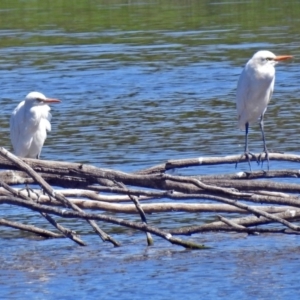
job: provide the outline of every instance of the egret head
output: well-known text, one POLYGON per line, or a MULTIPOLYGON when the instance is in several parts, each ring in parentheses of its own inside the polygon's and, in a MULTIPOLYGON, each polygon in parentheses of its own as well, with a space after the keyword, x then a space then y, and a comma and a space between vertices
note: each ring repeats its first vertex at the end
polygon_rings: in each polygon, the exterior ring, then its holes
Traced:
POLYGON ((61 101, 57 99, 55 99, 47 98, 46 96, 39 92, 31 92, 26 96, 25 101, 27 103, 29 103, 34 106, 39 106, 54 103, 60 103, 61 101))
POLYGON ((289 55, 285 55, 277 56, 273 53, 269 51, 265 50, 261 50, 261 51, 256 52, 253 56, 251 60, 255 63, 254 64, 261 66, 274 66, 280 61, 286 60, 291 58, 293 57, 289 55))

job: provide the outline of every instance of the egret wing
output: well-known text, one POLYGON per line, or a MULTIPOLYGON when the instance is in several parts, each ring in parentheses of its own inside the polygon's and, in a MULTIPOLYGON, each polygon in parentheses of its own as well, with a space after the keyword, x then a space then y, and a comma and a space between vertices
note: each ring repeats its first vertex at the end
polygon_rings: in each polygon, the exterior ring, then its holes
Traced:
POLYGON ((13 145, 14 153, 18 156, 26 157, 27 155, 33 139, 32 132, 34 132, 36 126, 34 120, 26 117, 26 112, 24 104, 24 101, 22 101, 13 112, 10 119, 10 134, 12 145, 13 145))
POLYGON ((245 124, 243 118, 243 114, 245 113, 248 99, 249 95, 250 86, 250 82, 244 69, 240 76, 237 87, 236 98, 236 104, 238 115, 238 126, 240 129, 244 129, 245 124))

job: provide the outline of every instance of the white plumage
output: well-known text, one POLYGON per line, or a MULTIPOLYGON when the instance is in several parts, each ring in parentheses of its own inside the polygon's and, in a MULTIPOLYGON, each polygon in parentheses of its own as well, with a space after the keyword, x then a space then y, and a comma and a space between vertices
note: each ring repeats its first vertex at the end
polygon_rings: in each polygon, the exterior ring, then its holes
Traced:
POLYGON ((274 67, 277 62, 273 59, 277 57, 271 51, 259 51, 248 61, 239 78, 237 89, 237 100, 238 122, 238 127, 241 129, 245 129, 245 123, 252 123, 257 121, 259 117, 264 114, 273 92, 275 79, 275 69, 274 67))
POLYGON ((241 129, 245 129, 246 133, 245 138, 245 154, 249 161, 249 154, 253 156, 248 149, 248 132, 249 124, 256 122, 259 117, 260 119, 260 125, 266 158, 268 159, 268 153, 265 141, 263 122, 263 117, 267 109, 267 105, 271 99, 274 88, 275 78, 275 65, 280 61, 292 58, 292 56, 288 55, 277 56, 271 52, 263 50, 256 53, 253 56, 247 63, 240 76, 237 87, 236 102, 238 117, 238 127, 241 129))
POLYGON ((42 148, 47 136, 47 131, 51 131, 51 120, 50 107, 46 104, 53 103, 59 103, 61 100, 47 98, 42 94, 38 92, 31 92, 26 97, 15 109, 12 114, 10 120, 10 136, 15 155, 28 158, 39 158, 42 148))

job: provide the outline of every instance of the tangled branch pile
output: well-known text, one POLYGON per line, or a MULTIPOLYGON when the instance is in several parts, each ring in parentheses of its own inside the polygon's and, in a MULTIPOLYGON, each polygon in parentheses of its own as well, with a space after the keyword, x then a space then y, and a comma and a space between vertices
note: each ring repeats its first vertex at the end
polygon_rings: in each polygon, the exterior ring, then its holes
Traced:
MULTIPOLYGON (((280 182, 273 180, 276 178, 300 176, 299 170, 284 170, 245 172, 224 175, 186 176, 169 175, 168 170, 196 166, 235 163, 241 158, 237 155, 222 157, 212 157, 178 160, 171 160, 166 163, 133 173, 128 173, 76 163, 71 163, 18 158, 3 148, 0 148, 0 182, 0 202, 25 207, 37 212, 58 230, 54 232, 33 226, 10 221, 6 219, 0 219, 0 224, 32 232, 39 235, 52 238, 67 237, 80 245, 85 245, 84 241, 73 231, 56 222, 53 216, 82 219, 86 220, 103 241, 111 242, 115 246, 120 246, 119 242, 102 230, 96 222, 100 221, 115 224, 142 231, 146 233, 148 246, 154 243, 151 234, 161 237, 174 244, 180 245, 186 248, 199 249, 208 248, 192 241, 180 239, 174 236, 183 235, 189 235, 202 232, 217 231, 245 232, 250 234, 261 233, 272 233, 299 234, 300 228, 296 223, 300 218, 300 199, 297 194, 300 190, 300 185, 280 182), (179 212, 207 212, 215 215, 215 221, 209 223, 168 230, 162 230, 147 223, 146 215, 150 213, 179 212), (104 214, 86 212, 84 209, 104 211, 118 213, 139 214, 142 222, 134 222, 104 214), (12 188, 13 185, 27 184, 38 183, 43 191, 23 190, 12 188), (242 217, 234 218, 223 217, 221 214, 239 213, 242 217), (59 190, 54 190, 51 185, 66 188, 59 190), (193 199, 193 203, 186 202, 193 199), (267 225, 274 222, 273 226, 267 225)), ((300 156, 287 154, 269 153, 269 160, 277 160, 299 162, 300 156)))

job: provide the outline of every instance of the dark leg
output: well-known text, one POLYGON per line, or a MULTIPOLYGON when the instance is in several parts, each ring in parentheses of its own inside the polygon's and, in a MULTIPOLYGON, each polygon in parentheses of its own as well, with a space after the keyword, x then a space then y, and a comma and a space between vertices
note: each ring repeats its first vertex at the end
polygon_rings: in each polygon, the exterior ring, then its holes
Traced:
POLYGON ((249 128, 249 124, 248 121, 245 125, 245 153, 248 153, 249 152, 248 147, 248 134, 249 128))
POLYGON ((248 145, 248 135, 249 129, 249 125, 248 121, 245 125, 245 147, 244 154, 241 155, 239 159, 236 163, 236 168, 237 166, 237 165, 240 161, 242 159, 245 157, 247 160, 249 165, 250 171, 252 171, 250 162, 250 158, 254 158, 256 159, 255 155, 253 153, 249 152, 248 145))
POLYGON ((262 167, 263 165, 264 160, 267 160, 268 169, 269 171, 269 154, 267 148, 265 138, 264 129, 263 114, 260 119, 260 127, 262 136, 264 151, 263 149, 263 153, 265 153, 265 156, 263 160, 262 157, 262 152, 259 156, 258 161, 261 162, 262 162, 262 167))

